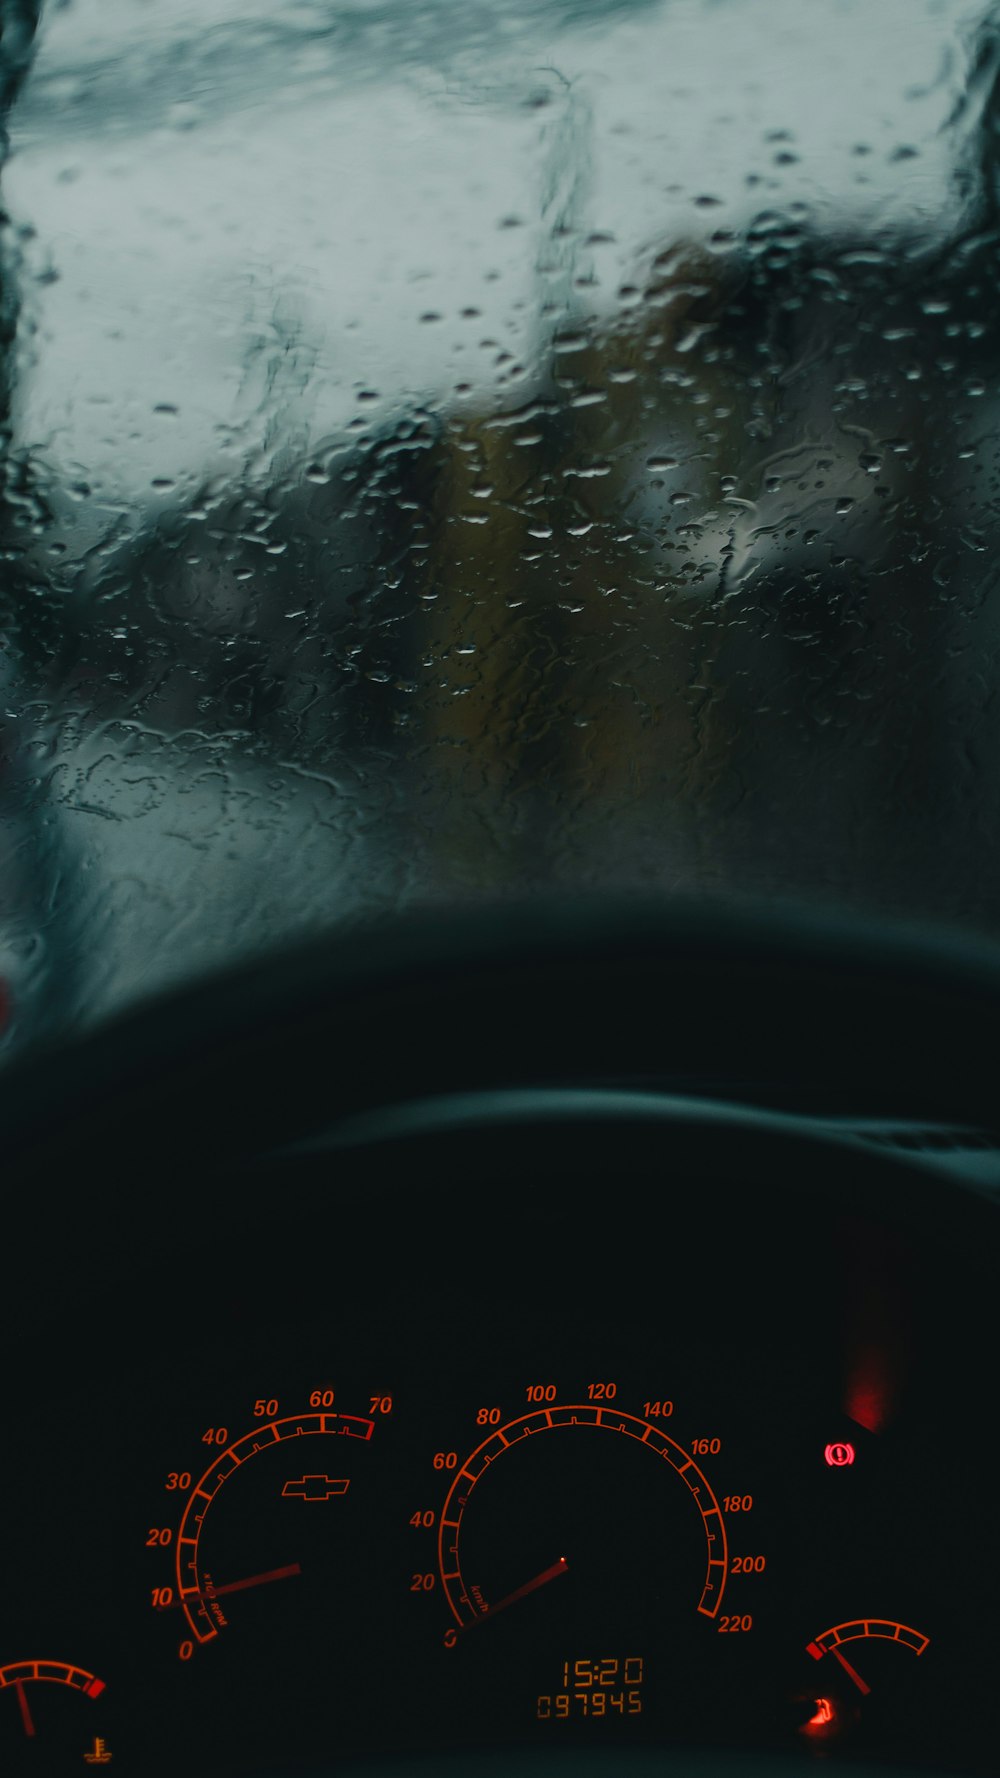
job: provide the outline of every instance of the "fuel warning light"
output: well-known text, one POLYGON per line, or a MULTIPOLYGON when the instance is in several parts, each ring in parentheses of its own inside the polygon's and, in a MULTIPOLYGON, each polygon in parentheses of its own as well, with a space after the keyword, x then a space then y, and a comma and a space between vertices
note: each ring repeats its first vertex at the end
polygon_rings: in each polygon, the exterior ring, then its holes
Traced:
POLYGON ((837 1441, 826 1445, 824 1453, 825 1463, 832 1468, 841 1468, 853 1465, 856 1455, 855 1448, 851 1443, 844 1441, 837 1441))
POLYGON ((839 1731, 841 1726, 837 1706, 833 1699, 824 1697, 813 1700, 814 1706, 813 1713, 801 1726, 800 1733, 811 1739, 820 1739, 833 1738, 839 1731))

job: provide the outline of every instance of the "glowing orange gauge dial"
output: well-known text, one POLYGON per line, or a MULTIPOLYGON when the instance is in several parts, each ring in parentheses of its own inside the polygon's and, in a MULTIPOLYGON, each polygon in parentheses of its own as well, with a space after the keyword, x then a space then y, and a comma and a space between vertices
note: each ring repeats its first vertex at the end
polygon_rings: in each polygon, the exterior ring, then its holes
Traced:
POLYGON ((722 1604, 728 1564, 726 1531, 722 1512, 712 1487, 690 1453, 650 1422, 606 1405, 556 1403, 499 1425, 471 1454, 456 1474, 441 1513, 438 1546, 441 1580, 453 1617, 465 1630, 574 1570, 573 1553, 553 1548, 550 1561, 511 1576, 512 1585, 488 1600, 467 1566, 464 1532, 472 1500, 483 1479, 502 1458, 502 1470, 519 1459, 508 1454, 530 1441, 533 1450, 552 1433, 566 1441, 564 1486, 568 1494, 576 1492, 581 1459, 586 1459, 585 1441, 599 1433, 619 1435, 642 1447, 649 1461, 666 1465, 672 1477, 682 1482, 697 1516, 690 1523, 700 1527, 704 1545, 704 1564, 699 1583, 696 1571, 691 1574, 696 1587, 691 1602, 706 1617, 715 1618, 722 1604))
POLYGON ((929 1644, 929 1636, 895 1620, 869 1618, 847 1621, 825 1631, 807 1645, 807 1652, 817 1661, 829 1654, 833 1656, 857 1690, 866 1697, 872 1688, 842 1651, 842 1645, 866 1639, 888 1641, 910 1650, 918 1656, 922 1655, 929 1644))
POLYGON ((899 1692, 900 1675, 893 1656, 883 1662, 882 1651, 890 1645, 921 1656, 930 1644, 929 1636, 895 1619, 868 1618, 845 1621, 826 1630, 806 1645, 806 1652, 817 1663, 829 1656, 834 1664, 826 1668, 827 1678, 823 1685, 827 1695, 818 1698, 813 1691, 797 1694, 798 1701, 812 1700, 813 1713, 799 1727, 799 1733, 809 1741, 829 1742, 857 1729, 875 1696, 883 1700, 899 1692))
MULTIPOLYGON (((202 1571, 200 1556, 201 1540, 209 1508, 225 1482, 251 1458, 284 1442, 314 1435, 370 1441, 374 1420, 329 1412, 319 1412, 281 1418, 260 1425, 222 1450, 190 1490, 180 1525, 176 1548, 176 1574, 178 1598, 193 1634, 201 1644, 214 1638, 225 1619, 215 1602, 219 1596, 299 1574, 299 1563, 291 1563, 217 1586, 202 1571)), ((347 1478, 326 1474, 318 1458, 312 1474, 309 1464, 293 1465, 294 1472, 282 1483, 281 1496, 297 1514, 301 1503, 316 1505, 343 1495, 349 1486, 347 1478)))
POLYGON ((61 1661, 30 1660, 6 1664, 0 1668, 0 1691, 11 1687, 16 1695, 22 1728, 26 1737, 33 1738, 37 1731, 25 1688, 29 1683, 44 1682, 64 1686, 81 1693, 92 1700, 97 1700, 106 1689, 105 1682, 86 1670, 61 1661))

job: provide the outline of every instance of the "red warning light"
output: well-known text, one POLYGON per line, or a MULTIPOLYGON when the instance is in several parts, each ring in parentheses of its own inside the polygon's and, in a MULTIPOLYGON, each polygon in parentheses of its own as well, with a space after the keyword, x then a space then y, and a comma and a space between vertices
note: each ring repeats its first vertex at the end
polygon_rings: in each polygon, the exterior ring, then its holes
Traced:
POLYGON ((814 1712, 801 1726, 800 1733, 811 1740, 822 1740, 836 1737, 841 1726, 836 1705, 832 1699, 826 1698, 813 1699, 814 1712))
POLYGON ((827 1443, 824 1453, 826 1464, 831 1467, 845 1467, 854 1464, 856 1454, 853 1445, 848 1442, 827 1443))

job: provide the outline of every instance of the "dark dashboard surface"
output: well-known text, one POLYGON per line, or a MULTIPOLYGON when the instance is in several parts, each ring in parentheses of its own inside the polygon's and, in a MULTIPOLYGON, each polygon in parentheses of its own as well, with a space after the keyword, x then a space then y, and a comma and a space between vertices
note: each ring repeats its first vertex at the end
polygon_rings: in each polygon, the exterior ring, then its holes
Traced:
MULTIPOLYGON (((17 1771, 59 1774, 113 1759, 115 1772, 271 1775, 450 1757, 476 1771, 484 1758, 748 1757, 984 1774, 994 1769, 992 1679, 997 1561, 991 1526, 996 1206, 941 1162, 989 1148, 988 1135, 939 1125, 935 1147, 911 1120, 910 1147, 874 1142, 822 1118, 589 1083, 420 1096, 301 1129, 305 1138, 225 1160, 217 1129, 201 1131, 162 1058, 155 1094, 135 1112, 121 1086, 141 1031, 133 1024, 117 1092, 118 1126, 81 1102, 73 1124, 37 1133, 15 1166, 5 1323, 10 1439, 2 1493, 7 1548, 0 1658, 0 1732, 17 1771)), ((500 972, 469 977, 466 1041, 488 1072, 500 972)), ((271 1006, 258 1081, 295 1067, 294 1042, 271 1006)), ((363 1020, 352 1049, 331 1038, 346 1096, 365 1077, 363 1020)), ((644 949, 647 984, 665 967, 637 917, 618 960, 644 949)), ((235 1147, 244 1101, 221 1097, 216 1121, 235 1147)), ((434 960, 423 928, 421 973, 434 960)), ((317 1005, 326 965, 314 958, 317 1005)), ((681 949, 697 963, 692 926, 681 949)))

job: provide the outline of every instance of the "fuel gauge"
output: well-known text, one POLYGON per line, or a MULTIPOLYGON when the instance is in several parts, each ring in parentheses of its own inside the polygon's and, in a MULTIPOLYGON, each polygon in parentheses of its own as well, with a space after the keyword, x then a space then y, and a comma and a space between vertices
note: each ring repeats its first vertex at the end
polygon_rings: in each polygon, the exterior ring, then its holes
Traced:
POLYGON ((800 1731, 809 1740, 824 1741, 839 1738, 848 1731, 906 1705, 915 1670, 899 1663, 923 1656, 931 1639, 921 1631, 896 1620, 871 1617, 848 1620, 823 1631, 806 1645, 806 1653, 820 1666, 813 1713, 801 1726, 800 1731))

